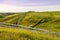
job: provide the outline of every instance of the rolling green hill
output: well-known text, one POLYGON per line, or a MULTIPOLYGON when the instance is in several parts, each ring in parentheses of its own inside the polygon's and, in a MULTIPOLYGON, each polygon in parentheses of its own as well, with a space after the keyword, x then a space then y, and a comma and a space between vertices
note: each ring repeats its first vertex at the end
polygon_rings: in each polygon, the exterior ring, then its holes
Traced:
MULTIPOLYGON (((26 16, 20 21, 20 25, 27 26, 29 26, 39 28, 50 30, 58 32, 60 32, 60 12, 59 11, 57 12, 26 12, 26 16)), ((12 14, 14 15, 7 16, 2 19, 2 23, 3 22, 9 23, 16 24, 18 20, 23 14, 21 12, 20 14, 18 13, 16 14, 12 14)))
POLYGON ((27 13, 26 17, 22 20, 21 25, 29 26, 39 28, 46 29, 54 31, 60 32, 60 12, 30 12, 28 13, 27 13))
MULTIPOLYGON (((19 20, 20 20, 18 25, 22 25, 26 27, 30 26, 30 27, 34 28, 38 28, 52 31, 56 32, 60 32, 60 12, 59 11, 55 12, 33 12, 29 11, 31 12, 25 12, 26 14, 21 13, 7 14, 7 16, 4 12, 4 14, 0 14, 1 15, 0 20, 0 22, 4 22, 12 24, 16 24, 18 21, 19 20), (20 19, 21 17, 21 21, 20 19)), ((0 40, 60 40, 60 37, 57 37, 53 35, 40 33, 39 32, 35 32, 30 30, 24 29, 11 28, 3 27, 1 25, 0 30, 0 40)))

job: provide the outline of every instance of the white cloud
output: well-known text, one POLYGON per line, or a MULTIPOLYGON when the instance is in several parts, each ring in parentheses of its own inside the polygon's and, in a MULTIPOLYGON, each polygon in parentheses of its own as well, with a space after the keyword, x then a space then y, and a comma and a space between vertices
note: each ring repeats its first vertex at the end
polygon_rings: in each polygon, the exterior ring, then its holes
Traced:
POLYGON ((16 12, 25 11, 23 7, 20 7, 8 5, 0 4, 0 12, 16 12))
POLYGON ((32 11, 60 11, 60 5, 56 5, 48 6, 14 6, 2 4, 0 4, 0 12, 19 12, 32 11))
MULTIPOLYGON (((37 11, 60 11, 60 5, 52 5, 48 6, 36 6, 30 7, 30 9, 28 10, 37 11)), ((27 9, 28 9, 28 8, 27 7, 27 9)))

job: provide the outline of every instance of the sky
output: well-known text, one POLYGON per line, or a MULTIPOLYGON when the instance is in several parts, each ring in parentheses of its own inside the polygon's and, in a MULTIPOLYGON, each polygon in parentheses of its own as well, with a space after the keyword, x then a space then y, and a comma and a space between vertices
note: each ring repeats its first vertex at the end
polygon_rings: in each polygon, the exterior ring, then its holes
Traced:
POLYGON ((0 12, 19 12, 32 11, 60 11, 60 0, 0 0, 0 12))

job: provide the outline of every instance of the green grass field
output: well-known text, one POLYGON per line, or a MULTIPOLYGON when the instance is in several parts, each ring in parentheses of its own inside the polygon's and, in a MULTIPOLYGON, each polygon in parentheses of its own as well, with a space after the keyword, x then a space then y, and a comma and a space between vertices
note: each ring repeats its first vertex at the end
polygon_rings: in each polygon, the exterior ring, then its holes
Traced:
POLYGON ((60 37, 55 37, 50 35, 38 33, 39 32, 35 32, 28 30, 22 29, 10 28, 0 27, 0 40, 60 40, 60 37))
MULTIPOLYGON (((59 11, 55 12, 24 12, 26 13, 26 17, 25 15, 19 23, 19 25, 22 25, 27 27, 30 26, 33 28, 38 28, 52 31, 56 32, 60 32, 60 12, 59 11)), ((53 35, 40 33, 31 31, 32 30, 22 29, 12 28, 0 27, 0 40, 60 40, 60 37, 56 37, 53 35)), ((20 17, 24 14, 22 13, 17 13, 13 14, 4 15, 6 14, 0 14, 1 15, 0 18, 0 22, 4 22, 12 24, 16 24, 19 18, 22 18, 20 17)))
POLYGON ((32 26, 32 27, 36 27, 36 28, 48 29, 49 30, 60 32, 60 13, 59 12, 42 12, 40 13, 40 12, 38 13, 38 12, 33 12, 26 15, 26 17, 22 20, 21 25, 25 25, 25 26, 32 26), (37 24, 36 26, 35 24, 37 24), (34 26, 35 25, 35 26, 34 26))
MULTIPOLYGON (((60 12, 59 11, 57 12, 26 12, 26 16, 21 20, 23 21, 20 21, 20 25, 26 26, 30 26, 34 27, 39 28, 50 30, 58 32, 60 32, 60 12)), ((13 14, 9 16, 4 17, 1 19, 3 23, 4 22, 9 23, 16 24, 16 23, 22 14, 22 13, 19 14, 18 12, 17 14, 13 14)))

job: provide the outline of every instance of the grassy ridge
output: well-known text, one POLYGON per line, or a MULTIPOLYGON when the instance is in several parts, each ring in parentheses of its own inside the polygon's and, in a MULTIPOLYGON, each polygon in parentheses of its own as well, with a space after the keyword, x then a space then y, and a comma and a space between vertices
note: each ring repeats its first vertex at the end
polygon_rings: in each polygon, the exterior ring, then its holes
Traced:
POLYGON ((30 26, 38 28, 41 28, 50 30, 60 32, 60 12, 30 12, 28 13, 27 13, 26 17, 22 20, 21 25, 30 26))
MULTIPOLYGON (((25 12, 27 13, 25 17, 24 17, 20 23, 20 25, 29 26, 31 26, 33 29, 33 27, 45 29, 53 31, 60 32, 60 12, 25 12)), ((0 40, 60 40, 60 37, 57 37, 53 35, 46 34, 35 32, 28 30, 22 29, 12 28, 0 27, 0 40)), ((11 14, 13 15, 8 15, 3 17, 1 20, 1 22, 11 23, 12 24, 16 24, 16 23, 21 16, 23 14, 11 14)))
POLYGON ((9 16, 15 14, 13 13, 0 13, 0 23, 2 21, 4 17, 9 16))
MULTIPOLYGON (((60 32, 60 12, 26 12, 27 14, 26 15, 20 23, 20 25, 29 26, 39 28, 46 29, 58 32, 60 32)), ((22 13, 18 14, 14 14, 9 16, 4 17, 2 21, 3 22, 14 23, 15 24, 18 20, 22 14, 22 13)))
POLYGON ((14 15, 7 16, 3 18, 2 17, 2 22, 10 23, 15 24, 18 20, 22 14, 12 14, 14 15))
POLYGON ((0 27, 0 40, 59 40, 60 38, 59 36, 58 38, 50 35, 45 34, 47 35, 36 32, 33 32, 29 30, 22 29, 10 28, 0 27))

